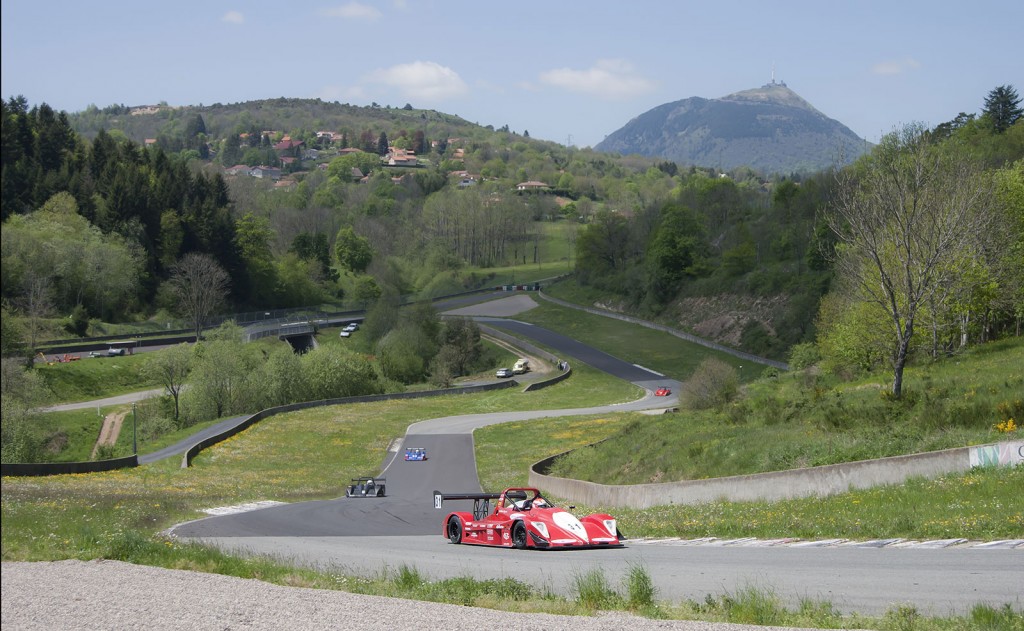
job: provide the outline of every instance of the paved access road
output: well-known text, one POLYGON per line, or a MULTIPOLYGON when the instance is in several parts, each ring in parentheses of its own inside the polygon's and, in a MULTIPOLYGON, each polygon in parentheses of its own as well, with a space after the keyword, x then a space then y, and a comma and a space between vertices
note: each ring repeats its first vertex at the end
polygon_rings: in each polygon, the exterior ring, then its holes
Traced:
POLYGON ((802 598, 829 601, 841 611, 880 615, 896 604, 911 603, 927 616, 966 612, 978 602, 1023 606, 1018 590, 1024 578, 1024 552, 1019 550, 954 548, 935 550, 858 547, 739 547, 678 545, 671 542, 635 542, 618 549, 539 552, 451 545, 442 535, 442 520, 449 510, 458 510, 458 502, 446 503, 444 512, 433 509, 433 490, 455 493, 479 491, 472 442, 472 430, 483 425, 534 418, 675 406, 680 384, 595 350, 580 342, 528 324, 502 320, 487 322, 540 342, 572 362, 581 361, 648 388, 669 385, 674 395, 668 399, 648 395, 638 401, 591 408, 470 415, 430 420, 412 425, 383 468, 387 498, 349 498, 275 506, 259 510, 211 517, 175 526, 172 535, 201 541, 234 552, 267 555, 323 569, 374 573, 408 564, 432 579, 468 575, 480 578, 514 577, 565 595, 571 592, 574 576, 599 569, 616 587, 632 565, 641 564, 652 574, 660 598, 675 601, 734 593, 750 587, 775 593, 794 608, 802 598), (426 447, 427 462, 405 462, 400 456, 405 447, 426 447))

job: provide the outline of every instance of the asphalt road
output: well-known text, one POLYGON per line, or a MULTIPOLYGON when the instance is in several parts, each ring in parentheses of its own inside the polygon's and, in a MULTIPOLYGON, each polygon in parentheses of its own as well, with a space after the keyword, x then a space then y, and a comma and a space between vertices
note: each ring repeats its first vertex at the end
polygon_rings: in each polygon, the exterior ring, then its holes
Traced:
MULTIPOLYGON (((442 511, 433 511, 434 534, 415 536, 264 536, 204 537, 200 540, 224 550, 247 555, 266 555, 280 560, 329 571, 375 575, 388 568, 413 567, 430 580, 469 576, 481 579, 511 577, 563 595, 571 595, 575 578, 594 570, 601 571, 611 586, 619 589, 631 566, 643 566, 652 577, 660 600, 679 602, 740 593, 750 587, 776 596, 794 610, 802 599, 830 602, 840 612, 879 616, 897 605, 910 604, 922 615, 966 614, 975 604, 986 602, 998 608, 1007 603, 1019 611, 1023 605, 1020 594, 1024 554, 1015 550, 945 549, 882 549, 847 547, 726 547, 636 542, 617 549, 549 551, 518 551, 509 549, 451 545, 442 535, 442 511)), ((344 500, 354 503, 368 500, 344 500)))
POLYGON ((178 525, 170 531, 174 536, 200 541, 236 553, 265 555, 322 569, 363 573, 409 565, 431 578, 470 576, 481 578, 514 577, 558 593, 570 594, 575 576, 598 569, 616 586, 634 565, 642 564, 651 575, 662 599, 676 601, 724 595, 752 588, 773 593, 793 608, 803 599, 826 600, 842 612, 881 615, 897 604, 912 604, 922 615, 966 614, 977 602, 1022 607, 1019 587, 1024 581, 1024 551, 994 548, 903 549, 856 546, 683 545, 678 542, 633 542, 620 549, 557 551, 520 551, 452 545, 442 536, 442 522, 446 512, 460 508, 453 502, 440 512, 433 508, 433 490, 455 493, 479 491, 472 440, 473 429, 487 424, 543 417, 674 406, 679 384, 646 369, 622 361, 566 337, 528 324, 502 320, 486 322, 538 341, 574 362, 580 361, 648 388, 668 385, 674 392, 669 400, 648 395, 638 401, 592 408, 469 415, 426 421, 410 426, 403 442, 396 442, 381 472, 386 479, 386 498, 350 498, 282 505, 240 513, 220 515, 178 525), (400 456, 405 447, 426 447, 427 462, 405 462, 400 456))

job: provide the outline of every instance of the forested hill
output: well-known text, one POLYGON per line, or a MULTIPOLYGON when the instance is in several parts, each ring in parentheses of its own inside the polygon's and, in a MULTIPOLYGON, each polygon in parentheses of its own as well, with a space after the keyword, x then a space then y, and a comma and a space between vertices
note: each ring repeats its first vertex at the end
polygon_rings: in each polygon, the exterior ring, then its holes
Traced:
POLYGON ((637 117, 596 145, 596 150, 670 159, 680 164, 719 168, 726 170, 746 166, 769 173, 810 173, 851 162, 870 149, 871 145, 841 123, 824 115, 788 87, 774 81, 760 88, 743 91, 717 99, 691 98, 661 105, 637 117))
MULTIPOLYGON (((820 218, 835 192, 834 173, 772 177, 747 167, 728 170, 684 167, 670 160, 602 153, 533 139, 527 134, 481 126, 435 111, 350 106, 295 99, 196 107, 104 108, 69 115, 18 97, 2 103, 3 323, 21 322, 32 335, 87 334, 95 321, 117 322, 171 317, 179 308, 173 290, 184 259, 200 254, 227 276, 225 312, 326 304, 366 308, 398 296, 425 298, 453 293, 529 271, 539 279, 574 271, 581 299, 644 315, 757 354, 783 358, 794 344, 815 340, 821 297, 832 289, 833 263, 828 256, 836 236, 820 218)), ((929 132, 927 139, 957 155, 976 154, 988 170, 1015 173, 1012 163, 1023 156, 1020 121, 996 128, 984 117, 963 114, 929 132)), ((998 292, 982 296, 989 320, 968 319, 964 326, 994 326, 1014 303, 998 292)))
MULTIPOLYGON (((464 120, 457 116, 432 110, 417 110, 410 105, 400 108, 376 106, 357 106, 313 99, 278 98, 227 104, 176 106, 162 104, 143 106, 114 105, 102 108, 92 106, 81 112, 69 114, 69 121, 74 130, 89 138, 93 137, 101 130, 119 130, 138 144, 150 139, 171 144, 175 138, 194 132, 195 118, 201 117, 206 137, 211 140, 223 139, 234 133, 277 131, 297 137, 323 130, 338 131, 345 129, 396 131, 400 129, 418 130, 435 139, 489 129, 464 120)), ((359 139, 355 137, 351 139, 353 147, 359 139)))

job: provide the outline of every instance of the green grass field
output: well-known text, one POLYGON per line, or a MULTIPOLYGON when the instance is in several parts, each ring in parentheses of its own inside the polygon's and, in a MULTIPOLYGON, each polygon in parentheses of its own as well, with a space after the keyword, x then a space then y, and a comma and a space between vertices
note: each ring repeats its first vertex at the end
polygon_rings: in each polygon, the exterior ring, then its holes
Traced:
POLYGON ((159 383, 146 375, 143 369, 146 361, 146 353, 116 357, 83 358, 74 362, 49 364, 37 362, 35 368, 53 394, 51 403, 64 403, 93 400, 159 387, 159 383))

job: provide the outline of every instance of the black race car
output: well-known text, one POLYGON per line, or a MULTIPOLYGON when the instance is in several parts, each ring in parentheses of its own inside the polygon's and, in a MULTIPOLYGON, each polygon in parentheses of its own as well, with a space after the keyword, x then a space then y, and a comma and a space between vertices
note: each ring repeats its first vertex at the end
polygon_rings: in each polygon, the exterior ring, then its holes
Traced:
POLYGON ((346 488, 346 497, 385 497, 385 478, 362 477, 352 479, 352 483, 346 488))

